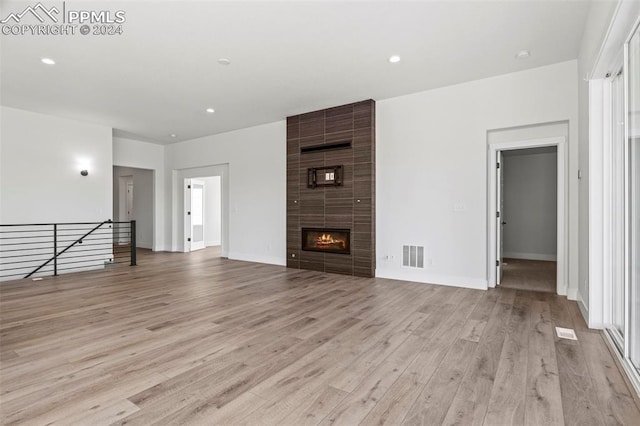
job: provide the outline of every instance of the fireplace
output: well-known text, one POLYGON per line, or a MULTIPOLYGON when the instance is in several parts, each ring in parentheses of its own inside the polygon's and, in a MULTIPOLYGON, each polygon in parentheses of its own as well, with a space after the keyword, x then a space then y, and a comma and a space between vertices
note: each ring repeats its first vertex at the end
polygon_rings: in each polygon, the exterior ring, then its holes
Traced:
POLYGON ((302 250, 330 253, 350 254, 350 230, 348 229, 305 228, 302 228, 302 250))

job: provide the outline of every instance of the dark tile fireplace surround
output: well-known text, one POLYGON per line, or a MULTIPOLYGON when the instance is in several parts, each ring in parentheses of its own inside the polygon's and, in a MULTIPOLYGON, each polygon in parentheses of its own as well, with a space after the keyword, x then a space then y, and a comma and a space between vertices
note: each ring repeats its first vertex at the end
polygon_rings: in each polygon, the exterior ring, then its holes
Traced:
POLYGON ((356 103, 295 116, 287 117, 287 267, 368 277, 374 277, 375 270, 375 101, 368 100, 356 103))

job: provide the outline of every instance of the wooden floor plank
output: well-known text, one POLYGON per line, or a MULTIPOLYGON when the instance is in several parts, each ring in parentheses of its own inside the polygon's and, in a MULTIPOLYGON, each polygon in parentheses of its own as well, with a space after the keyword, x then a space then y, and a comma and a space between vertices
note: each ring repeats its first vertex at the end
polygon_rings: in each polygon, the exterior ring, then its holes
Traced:
POLYGON ((545 425, 564 425, 561 391, 554 342, 554 333, 549 304, 545 302, 533 301, 531 308, 531 326, 528 350, 527 387, 525 398, 525 424, 530 426, 545 425))
POLYGON ((206 424, 236 425, 385 424, 559 424, 576 425, 609 424, 640 424, 640 412, 631 402, 631 393, 599 332, 587 329, 575 304, 560 296, 507 289, 483 291, 390 280, 350 277, 219 258, 206 249, 188 254, 139 251, 138 265, 28 281, 0 283, 0 417, 3 424, 89 424, 93 425, 206 424), (558 339, 552 329, 554 325, 578 328, 578 342, 558 339))
POLYGON ((484 422, 485 425, 508 424, 519 425, 524 423, 525 399, 525 390, 527 375, 528 353, 528 345, 530 333, 531 298, 518 292, 514 301, 509 322, 509 327, 503 347, 501 356, 484 422))

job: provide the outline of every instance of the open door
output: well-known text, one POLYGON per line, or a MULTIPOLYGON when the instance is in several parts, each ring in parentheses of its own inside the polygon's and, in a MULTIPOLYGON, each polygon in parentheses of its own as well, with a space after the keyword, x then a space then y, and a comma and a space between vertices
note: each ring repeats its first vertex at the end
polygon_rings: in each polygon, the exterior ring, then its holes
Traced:
POLYGON ((196 179, 185 179, 186 189, 186 208, 185 221, 188 232, 185 244, 185 251, 191 251, 205 248, 204 211, 205 206, 204 199, 204 182, 196 179))
POLYGON ((502 279, 503 271, 503 225, 507 223, 503 219, 503 193, 502 152, 497 150, 496 175, 496 252, 496 285, 500 285, 502 279))

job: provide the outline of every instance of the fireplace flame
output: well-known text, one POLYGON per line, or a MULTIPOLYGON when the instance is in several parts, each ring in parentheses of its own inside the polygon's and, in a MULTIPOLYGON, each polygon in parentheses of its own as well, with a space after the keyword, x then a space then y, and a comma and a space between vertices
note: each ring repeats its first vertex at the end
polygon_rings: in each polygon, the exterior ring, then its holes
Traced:
POLYGON ((316 245, 321 245, 341 244, 343 247, 345 243, 344 241, 339 239, 335 239, 331 234, 323 234, 318 237, 317 237, 315 241, 316 245))

